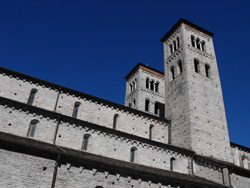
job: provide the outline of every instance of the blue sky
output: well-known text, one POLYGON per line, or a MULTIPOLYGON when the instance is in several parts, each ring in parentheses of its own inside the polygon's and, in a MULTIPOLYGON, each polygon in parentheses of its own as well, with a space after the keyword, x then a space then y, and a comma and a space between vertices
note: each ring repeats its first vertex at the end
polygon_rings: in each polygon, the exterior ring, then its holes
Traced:
POLYGON ((250 1, 244 0, 213 0, 209 1, 193 0, 181 0, 177 1, 161 0, 28 0, 0 0, 0 65, 27 74, 59 84, 118 103, 124 104, 125 88, 125 82, 124 77, 139 61, 150 66, 163 71, 163 49, 160 40, 169 29, 182 17, 214 33, 214 43, 221 79, 224 99, 231 141, 250 147, 250 125, 249 121, 250 113, 249 107, 250 103, 250 81, 249 77, 250 63, 248 56, 250 52, 250 1))

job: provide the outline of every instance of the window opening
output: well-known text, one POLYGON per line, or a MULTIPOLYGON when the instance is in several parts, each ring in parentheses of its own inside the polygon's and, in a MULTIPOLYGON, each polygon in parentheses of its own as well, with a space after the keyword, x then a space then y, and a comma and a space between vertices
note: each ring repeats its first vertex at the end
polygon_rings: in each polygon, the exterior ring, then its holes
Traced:
POLYGON ((72 115, 73 118, 77 118, 78 113, 80 104, 80 102, 75 102, 72 115))
POLYGON ((150 89, 153 90, 154 90, 154 83, 153 79, 150 83, 150 89))
POLYGON ((113 120, 113 129, 116 130, 117 120, 119 115, 117 114, 115 114, 113 120))
POLYGON ((170 71, 171 71, 172 79, 174 80, 175 77, 174 68, 175 67, 171 66, 170 71))
POLYGON ((150 102, 147 98, 145 101, 145 111, 149 112, 147 111, 149 111, 149 106, 150 102))
POLYGON ((181 47, 180 46, 180 41, 178 36, 177 38, 177 48, 181 47))
POLYGON ((27 137, 34 137, 37 125, 39 121, 37 120, 33 120, 30 122, 29 129, 27 135, 27 137))
POLYGON ((89 139, 91 135, 89 134, 85 134, 83 137, 82 150, 87 151, 88 147, 89 139))
POLYGON ((195 46, 195 38, 192 34, 191 39, 191 43, 194 48, 195 46))
POLYGON ((146 88, 149 89, 149 78, 147 78, 146 81, 146 88))
POLYGON ((170 171, 174 171, 174 164, 175 158, 173 157, 171 157, 170 162, 170 171))
POLYGON ((194 59, 194 64, 195 72, 198 73, 199 73, 199 61, 195 60, 194 59))
POLYGON ((178 64, 180 72, 181 74, 183 72, 182 63, 182 62, 183 61, 179 60, 178 64))
POLYGON ((200 48, 200 39, 198 37, 196 40, 196 46, 199 50, 200 48))
POLYGON ((174 51, 178 50, 177 49, 176 41, 173 42, 174 46, 174 51))
POLYGON ((170 52, 173 53, 173 47, 174 46, 170 45, 169 44, 170 52))
POLYGON ((158 81, 155 85, 155 91, 158 92, 159 90, 159 83, 158 81))
POLYGON ((34 101, 35 96, 37 92, 37 89, 32 89, 30 93, 30 95, 27 103, 28 105, 32 105, 34 101))
POLYGON ((207 63, 205 66, 206 77, 210 78, 210 67, 207 63))
POLYGON ((149 139, 152 140, 153 132, 153 127, 155 126, 151 124, 149 128, 149 139))
POLYGON ((136 147, 132 147, 131 150, 130 162, 135 162, 135 157, 137 148, 136 147))

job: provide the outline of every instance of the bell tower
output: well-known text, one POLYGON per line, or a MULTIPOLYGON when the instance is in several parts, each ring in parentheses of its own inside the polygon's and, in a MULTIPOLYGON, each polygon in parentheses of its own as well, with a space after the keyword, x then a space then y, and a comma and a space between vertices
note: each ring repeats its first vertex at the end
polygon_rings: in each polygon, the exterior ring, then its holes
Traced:
POLYGON ((213 38, 214 34, 182 18, 181 18, 161 40, 164 46, 164 59, 165 81, 165 114, 167 118, 171 120, 170 133, 170 140, 171 144, 193 150, 198 154, 209 157, 231 162, 230 144, 227 125, 220 80, 213 42, 213 38))

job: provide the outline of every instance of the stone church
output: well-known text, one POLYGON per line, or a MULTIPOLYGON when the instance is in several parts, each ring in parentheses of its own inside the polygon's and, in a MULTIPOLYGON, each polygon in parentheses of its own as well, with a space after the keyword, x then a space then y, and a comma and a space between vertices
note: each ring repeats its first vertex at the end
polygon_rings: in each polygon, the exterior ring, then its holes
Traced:
POLYGON ((213 33, 182 18, 166 33, 162 40, 164 51, 164 73, 144 64, 138 63, 125 78, 126 83, 125 106, 24 74, 0 66, 0 180, 0 188, 127 188, 131 187, 140 188, 250 188, 250 149, 235 143, 230 142, 218 69, 213 42, 213 33))

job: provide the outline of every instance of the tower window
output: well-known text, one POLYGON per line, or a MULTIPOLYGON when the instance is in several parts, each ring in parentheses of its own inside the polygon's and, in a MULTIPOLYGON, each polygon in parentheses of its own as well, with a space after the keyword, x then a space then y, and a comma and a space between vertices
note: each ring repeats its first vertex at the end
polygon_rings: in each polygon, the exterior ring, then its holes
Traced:
POLYGON ((184 72, 183 71, 182 65, 182 61, 180 60, 179 59, 178 64, 180 73, 184 72))
POLYGON ((153 127, 155 126, 151 124, 149 128, 149 139, 152 140, 153 132, 153 127))
POLYGON ((199 73, 199 61, 198 60, 194 60, 194 68, 196 73, 199 73))
POLYGON ((175 52, 177 49, 176 41, 173 42, 174 50, 175 52))
POLYGON ((132 104, 130 102, 128 106, 131 108, 132 106, 132 104))
POLYGON ((73 118, 77 118, 78 110, 79 112, 79 107, 81 103, 79 102, 75 102, 72 115, 73 118))
POLYGON ((158 81, 155 85, 155 91, 158 92, 159 90, 159 83, 158 81))
POLYGON ((119 115, 117 114, 115 114, 113 120, 113 129, 116 130, 117 120, 119 115))
POLYGON ((39 121, 37 120, 32 120, 30 123, 27 135, 27 137, 34 137, 37 125, 39 121))
POLYGON ((170 171, 174 171, 174 164, 175 158, 173 157, 171 157, 170 162, 170 171))
POLYGON ((90 134, 86 134, 83 136, 82 149, 82 150, 87 151, 88 147, 89 139, 91 135, 90 134))
POLYGON ((146 80, 146 88, 149 89, 149 83, 150 85, 149 81, 150 82, 148 77, 146 80))
POLYGON ((203 40, 201 43, 201 50, 204 51, 205 51, 205 42, 203 40))
POLYGON ((145 111, 149 112, 147 111, 149 111, 149 106, 150 102, 147 98, 145 101, 145 111))
POLYGON ((37 92, 37 89, 32 89, 30 93, 29 98, 27 103, 28 105, 32 105, 34 101, 35 96, 37 92))
POLYGON ((150 83, 150 89, 153 90, 154 90, 154 81, 153 79, 150 83))
POLYGON ((181 47, 180 46, 180 41, 178 36, 177 38, 177 48, 181 47))
POLYGON ((170 45, 169 46, 171 54, 172 52, 173 54, 173 48, 172 44, 170 45))
POLYGON ((132 147, 130 151, 130 162, 135 162, 136 153, 137 149, 136 147, 132 147))
POLYGON ((192 34, 191 39, 191 43, 194 48, 195 46, 195 38, 192 34))
POLYGON ((196 40, 196 46, 199 50, 200 48, 200 39, 198 37, 196 40))
POLYGON ((172 79, 174 80, 175 77, 174 66, 171 66, 170 71, 171 71, 172 79))
POLYGON ((246 156, 243 156, 242 159, 242 164, 243 168, 248 169, 248 162, 246 156))
POLYGON ((133 103, 134 108, 136 105, 136 100, 134 98, 133 103))
POLYGON ((160 108, 158 103, 156 101, 155 106, 155 113, 156 115, 160 115, 160 108))
POLYGON ((210 67, 207 63, 205 66, 205 69, 206 77, 210 78, 211 77, 210 72, 210 67))

